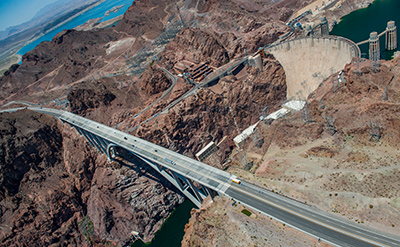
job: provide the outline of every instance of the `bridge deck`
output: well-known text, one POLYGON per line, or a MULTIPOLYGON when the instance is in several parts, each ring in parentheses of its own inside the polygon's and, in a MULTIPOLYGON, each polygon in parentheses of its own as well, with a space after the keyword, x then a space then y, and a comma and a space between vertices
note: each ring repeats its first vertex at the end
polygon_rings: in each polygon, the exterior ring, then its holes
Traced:
POLYGON ((231 174, 154 144, 107 126, 71 113, 58 110, 34 107, 29 107, 29 109, 46 114, 50 114, 71 125, 80 128, 130 151, 136 154, 140 157, 150 160, 167 168, 228 196, 242 202, 258 211, 262 212, 275 218, 311 235, 323 238, 326 241, 339 246, 400 246, 400 237, 377 231, 340 218, 324 212, 315 208, 276 194, 272 192, 244 181, 239 185, 232 183, 231 179, 235 177, 231 174), (164 159, 166 158, 173 161, 172 163, 164 159))

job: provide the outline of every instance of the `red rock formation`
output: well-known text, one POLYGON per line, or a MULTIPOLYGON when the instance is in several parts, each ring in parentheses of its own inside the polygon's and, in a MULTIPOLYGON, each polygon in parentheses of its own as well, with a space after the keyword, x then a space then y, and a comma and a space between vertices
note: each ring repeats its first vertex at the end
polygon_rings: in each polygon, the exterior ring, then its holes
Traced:
POLYGON ((83 85, 79 85, 79 86, 70 91, 67 97, 70 103, 70 109, 72 113, 78 114, 84 116, 89 109, 97 108, 101 105, 103 106, 107 106, 117 97, 103 84, 99 84, 94 87, 84 87, 83 85))
POLYGON ((11 114, 3 112, 0 116, 0 227, 1 231, 0 236, 1 246, 20 246, 20 244, 47 246, 61 246, 70 245, 79 246, 91 244, 87 240, 103 244, 110 240, 122 244, 130 241, 131 230, 139 231, 146 240, 150 240, 163 221, 183 198, 175 193, 170 185, 165 187, 166 182, 153 171, 144 171, 136 160, 137 167, 123 167, 119 169, 104 166, 106 158, 93 150, 82 137, 77 138, 76 132, 68 127, 62 128, 56 120, 48 116, 24 110, 11 114), (92 221, 95 229, 85 230, 92 221), (86 215, 90 216, 89 221, 84 220, 86 215))
POLYGON ((144 73, 142 77, 141 84, 142 84, 141 89, 143 91, 147 94, 145 95, 151 96, 155 94, 157 94, 164 91, 170 87, 172 83, 171 79, 165 75, 166 74, 159 69, 155 68, 151 65, 144 73))

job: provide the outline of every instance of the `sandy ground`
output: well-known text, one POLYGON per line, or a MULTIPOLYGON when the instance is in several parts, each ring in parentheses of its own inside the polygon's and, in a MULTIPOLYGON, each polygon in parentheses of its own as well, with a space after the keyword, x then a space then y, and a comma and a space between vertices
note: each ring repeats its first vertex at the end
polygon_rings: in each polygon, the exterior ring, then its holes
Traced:
POLYGON ((261 158, 248 150, 247 157, 256 164, 249 173, 238 167, 231 167, 227 170, 236 175, 295 199, 315 206, 325 211, 362 224, 398 235, 398 222, 400 222, 400 198, 399 194, 400 184, 396 177, 400 176, 399 153, 399 148, 388 146, 384 144, 372 144, 368 146, 360 146, 351 137, 341 146, 335 145, 334 137, 326 136, 324 138, 309 142, 307 144, 288 149, 281 149, 273 144, 261 158))
POLYGON ((18 63, 22 60, 22 56, 18 54, 14 54, 14 55, 7 58, 2 61, 1 60, 0 67, 0 75, 3 75, 4 72, 8 70, 11 66, 12 65, 18 63))
POLYGON ((273 247, 278 246, 295 246, 299 247, 308 246, 318 246, 327 247, 332 245, 322 242, 318 242, 318 239, 302 233, 271 218, 253 211, 245 207, 239 203, 234 203, 233 200, 223 197, 216 197, 213 202, 208 198, 203 202, 200 209, 192 212, 192 217, 184 229, 186 233, 182 242, 182 247, 191 246, 269 246, 273 247), (246 210, 252 215, 245 215, 246 210))

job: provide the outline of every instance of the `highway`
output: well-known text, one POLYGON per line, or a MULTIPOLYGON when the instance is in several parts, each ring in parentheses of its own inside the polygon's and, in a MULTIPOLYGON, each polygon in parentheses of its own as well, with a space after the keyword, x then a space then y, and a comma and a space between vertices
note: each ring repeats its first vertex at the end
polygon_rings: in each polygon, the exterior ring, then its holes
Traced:
MULTIPOLYGON (((223 194, 252 208, 256 211, 260 212, 276 219, 304 232, 336 246, 400 246, 400 237, 388 234, 338 217, 332 214, 324 212, 314 207, 277 194, 263 188, 242 180, 241 185, 231 182, 235 176, 231 174, 154 144, 123 132, 68 112, 52 109, 36 107, 28 107, 28 109, 39 112, 52 115, 58 118, 62 121, 78 127, 132 152, 141 158, 158 164, 170 170, 178 173, 211 189, 223 194)), ((6 110, 9 112, 14 110, 6 110)))

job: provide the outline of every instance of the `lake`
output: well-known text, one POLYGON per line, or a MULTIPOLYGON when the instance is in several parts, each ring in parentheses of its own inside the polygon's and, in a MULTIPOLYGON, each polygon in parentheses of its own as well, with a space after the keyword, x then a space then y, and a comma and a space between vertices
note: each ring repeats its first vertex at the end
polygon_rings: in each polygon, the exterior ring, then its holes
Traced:
POLYGON ((88 20, 96 18, 103 17, 102 21, 106 21, 116 17, 125 13, 127 9, 131 6, 134 0, 106 0, 97 6, 87 11, 73 19, 67 22, 50 32, 29 44, 21 48, 17 53, 18 54, 23 55, 28 52, 32 50, 39 44, 44 41, 51 41, 55 35, 66 29, 72 29, 80 25, 84 24, 88 20), (124 5, 124 6, 116 12, 111 12, 108 16, 104 16, 106 12, 111 9, 115 6, 119 6, 124 5))
MULTIPOLYGON (((400 0, 375 0, 369 7, 355 11, 343 17, 340 23, 335 26, 329 34, 346 37, 357 43, 361 41, 369 39, 370 33, 374 31, 380 33, 386 29, 387 23, 388 21, 392 20, 396 22, 396 26, 400 25, 400 0)), ((394 52, 394 51, 389 52, 385 51, 385 34, 380 39, 381 59, 390 59, 394 52)), ((368 57, 368 50, 369 48, 368 43, 360 46, 362 57, 368 57)))

